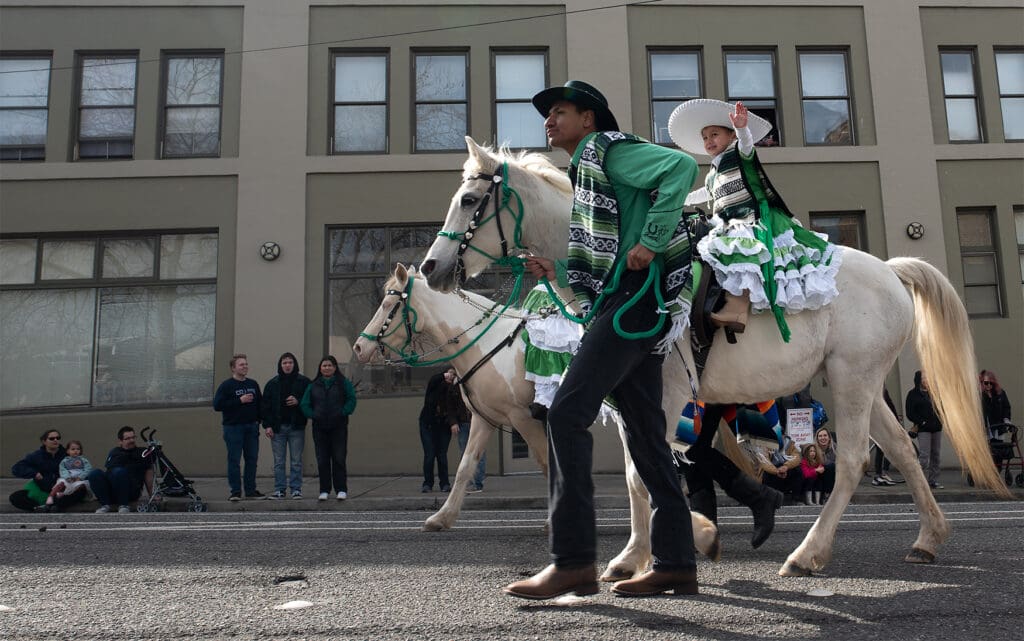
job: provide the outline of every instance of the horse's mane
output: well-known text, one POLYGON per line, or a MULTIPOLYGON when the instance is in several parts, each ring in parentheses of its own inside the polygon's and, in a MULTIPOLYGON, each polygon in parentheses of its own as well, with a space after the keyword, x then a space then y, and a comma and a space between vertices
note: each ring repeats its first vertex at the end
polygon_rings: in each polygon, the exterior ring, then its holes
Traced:
POLYGON ((506 146, 501 146, 496 152, 491 146, 480 146, 491 162, 491 166, 482 166, 479 160, 474 154, 470 154, 464 166, 463 178, 467 179, 477 173, 493 173, 501 163, 506 162, 540 178, 559 191, 568 195, 572 195, 572 187, 564 171, 555 166, 543 153, 525 151, 513 152, 506 146))

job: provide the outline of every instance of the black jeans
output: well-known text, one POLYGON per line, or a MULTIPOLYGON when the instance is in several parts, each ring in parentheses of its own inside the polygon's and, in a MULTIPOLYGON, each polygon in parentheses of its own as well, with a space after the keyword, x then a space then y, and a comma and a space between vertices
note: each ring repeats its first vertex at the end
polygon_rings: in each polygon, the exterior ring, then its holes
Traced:
MULTIPOLYGON (((659 570, 695 569, 694 544, 690 517, 666 439, 666 421, 662 407, 662 368, 664 356, 650 353, 664 332, 647 339, 630 340, 620 337, 613 328, 613 314, 642 284, 647 272, 626 271, 618 293, 608 298, 588 329, 548 412, 550 523, 551 555, 555 566, 567 568, 587 565, 596 562, 596 522, 592 468, 593 437, 589 430, 605 397, 612 394, 624 419, 627 446, 652 503, 651 540, 655 568, 659 570)), ((635 332, 651 328, 658 319, 653 292, 649 292, 622 317, 622 329, 635 332)))
POLYGON ((434 477, 434 462, 437 461, 437 474, 439 489, 450 485, 447 453, 451 440, 450 426, 446 425, 443 419, 436 419, 430 420, 420 419, 420 436, 424 454, 423 469, 423 485, 432 488, 434 477))
POLYGON ((314 428, 312 432, 318 469, 320 493, 332 491, 332 480, 334 491, 343 491, 347 493, 347 470, 346 465, 348 430, 347 422, 332 429, 323 430, 314 428))

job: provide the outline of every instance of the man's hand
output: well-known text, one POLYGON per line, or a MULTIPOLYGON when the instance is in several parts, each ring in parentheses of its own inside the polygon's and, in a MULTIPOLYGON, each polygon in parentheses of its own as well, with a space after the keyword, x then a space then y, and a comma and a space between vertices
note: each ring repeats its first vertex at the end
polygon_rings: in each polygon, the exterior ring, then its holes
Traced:
POLYGON ((299 401, 292 395, 289 395, 285 400, 285 405, 288 406, 293 406, 297 405, 299 401))
POLYGON ((536 278, 546 278, 550 281, 556 280, 556 273, 553 261, 547 258, 530 255, 526 257, 525 268, 536 278))
POLYGON ((267 438, 272 439, 274 435, 274 432, 272 428, 268 427, 265 428, 265 433, 267 437, 267 438))
POLYGON ((655 257, 655 253, 638 242, 627 254, 627 269, 635 271, 645 269, 655 257))
POLYGON ((239 399, 242 404, 246 404, 250 403, 254 401, 254 393, 247 393, 247 394, 240 396, 239 399))
POLYGON ((451 434, 456 437, 459 433, 460 429, 458 424, 452 424, 450 427, 451 434))
POLYGON ((784 466, 780 466, 777 468, 778 472, 777 476, 780 478, 786 478, 788 471, 784 466))
POLYGON ((740 129, 746 127, 748 123, 748 109, 741 102, 737 102, 735 106, 735 112, 728 115, 735 129, 740 129))

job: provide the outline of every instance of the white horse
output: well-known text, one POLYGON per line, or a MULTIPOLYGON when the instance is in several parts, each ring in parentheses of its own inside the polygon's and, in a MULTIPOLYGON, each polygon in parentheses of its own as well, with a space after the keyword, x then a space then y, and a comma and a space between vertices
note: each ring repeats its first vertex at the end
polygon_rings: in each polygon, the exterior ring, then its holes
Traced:
MULTIPOLYGON (((838 454, 835 485, 831 498, 806 536, 779 571, 782 576, 808 575, 829 562, 836 529, 867 462, 869 434, 905 475, 922 521, 907 562, 933 563, 938 546, 949 536, 949 525, 930 492, 908 436, 882 400, 884 379, 904 345, 913 337, 946 433, 966 469, 985 486, 1008 495, 993 466, 981 424, 975 360, 966 312, 954 289, 940 272, 922 260, 900 257, 884 262, 868 254, 846 248, 837 278, 838 298, 823 309, 788 316, 793 342, 783 343, 772 314, 753 315, 737 345, 718 339, 712 348, 700 382, 700 397, 709 403, 756 402, 801 390, 819 371, 826 377, 834 395, 833 417, 841 447, 838 454)), ((565 258, 572 193, 568 178, 543 156, 534 154, 516 156, 483 148, 467 137, 469 156, 464 166, 463 182, 454 195, 443 228, 420 268, 433 289, 454 289, 461 268, 469 277, 484 271, 503 250, 497 224, 489 221, 463 235, 491 182, 486 175, 508 172, 504 184, 516 190, 524 204, 517 224, 514 205, 498 214, 505 238, 520 238, 522 250, 551 258, 565 258)), ((691 393, 686 371, 695 372, 687 335, 665 363, 663 408, 667 417, 678 417, 691 393)), ((602 580, 622 579, 643 569, 651 556, 648 528, 635 526, 628 546, 610 564, 602 580)), ((634 523, 646 523, 650 501, 631 466, 627 466, 634 523)), ((505 199, 493 198, 485 209, 500 211, 505 199)))
MULTIPOLYGON (((369 362, 385 351, 398 360, 415 350, 420 355, 437 345, 440 349, 427 358, 448 359, 461 378, 478 363, 485 362, 462 387, 472 414, 469 440, 457 470, 454 484, 443 506, 424 523, 423 530, 436 531, 451 528, 459 515, 469 482, 495 428, 499 425, 511 425, 524 437, 542 471, 547 475, 547 441, 543 424, 531 416, 528 406, 534 399, 534 383, 525 379, 524 343, 516 330, 522 320, 513 313, 496 317, 492 327, 482 322, 484 310, 494 308, 494 302, 474 293, 441 293, 429 288, 413 267, 408 269, 399 264, 385 286, 382 303, 352 348, 360 362, 369 362), (485 361, 485 355, 511 336, 513 341, 485 361), (459 337, 458 343, 449 342, 454 337, 459 337)), ((696 548, 715 562, 720 558, 720 542, 716 526, 701 514, 693 512, 692 521, 696 548)))

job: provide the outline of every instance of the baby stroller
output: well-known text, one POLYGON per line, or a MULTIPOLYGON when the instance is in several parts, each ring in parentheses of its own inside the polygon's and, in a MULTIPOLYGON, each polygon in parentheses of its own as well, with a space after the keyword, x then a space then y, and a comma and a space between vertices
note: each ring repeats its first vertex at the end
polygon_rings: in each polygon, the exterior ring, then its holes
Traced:
POLYGON ((141 430, 140 434, 147 445, 142 457, 152 462, 154 471, 154 490, 146 502, 139 501, 138 512, 160 512, 165 497, 189 497, 190 501, 187 506, 187 512, 204 512, 208 511, 208 506, 196 492, 193 487, 193 482, 185 477, 167 457, 162 448, 162 444, 154 438, 157 430, 146 427, 141 430))
MULTIPOLYGON (((1020 446, 1019 435, 1019 427, 1008 422, 988 426, 990 437, 989 444, 992 455, 994 461, 998 460, 997 468, 1002 473, 1007 486, 1011 487, 1015 484, 1019 487, 1024 487, 1024 457, 1020 446), (1013 474, 1016 468, 1017 473, 1013 474)), ((974 480, 968 473, 968 484, 974 486, 974 480)))

